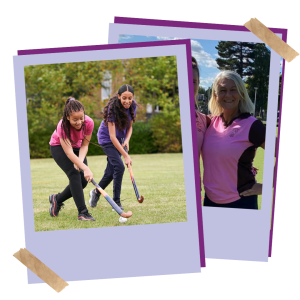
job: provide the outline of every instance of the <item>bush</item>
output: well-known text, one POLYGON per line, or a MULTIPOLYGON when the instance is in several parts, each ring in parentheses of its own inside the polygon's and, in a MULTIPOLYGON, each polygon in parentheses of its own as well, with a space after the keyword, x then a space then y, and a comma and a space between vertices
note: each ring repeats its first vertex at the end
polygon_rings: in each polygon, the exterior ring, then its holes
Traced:
MULTIPOLYGON (((56 125, 52 124, 48 124, 48 126, 32 126, 31 122, 38 122, 37 120, 33 121, 33 119, 29 118, 28 123, 30 123, 29 138, 30 158, 51 158, 50 147, 49 143, 51 136, 56 129, 56 125)), ((138 122, 133 124, 133 131, 132 136, 130 142, 130 154, 140 154, 155 153, 158 151, 158 147, 156 146, 150 124, 142 122, 138 122)), ((101 155, 106 155, 102 149, 98 143, 97 137, 97 133, 102 120, 94 119, 94 127, 91 140, 92 143, 89 145, 88 156, 101 155)))
MULTIPOLYGON (((158 150, 157 146, 154 143, 154 139, 153 139, 151 127, 149 123, 139 122, 133 124, 133 130, 132 135, 130 141, 130 154, 139 154, 156 153, 158 150)), ((103 120, 94 120, 94 128, 92 136, 91 142, 98 145, 97 134, 100 125, 103 120)), ((88 154, 89 156, 96 155, 101 155, 105 154, 102 149, 90 143, 88 154)))
POLYGON ((154 116, 151 120, 151 126, 153 134, 154 143, 158 148, 159 152, 170 153, 175 153, 182 152, 181 126, 179 107, 176 110, 170 111, 165 110, 154 116))
POLYGON ((153 136, 153 134, 150 123, 138 122, 133 124, 133 129, 132 136, 130 140, 130 153, 135 154, 141 154, 154 153, 158 152, 158 148, 155 143, 153 136))

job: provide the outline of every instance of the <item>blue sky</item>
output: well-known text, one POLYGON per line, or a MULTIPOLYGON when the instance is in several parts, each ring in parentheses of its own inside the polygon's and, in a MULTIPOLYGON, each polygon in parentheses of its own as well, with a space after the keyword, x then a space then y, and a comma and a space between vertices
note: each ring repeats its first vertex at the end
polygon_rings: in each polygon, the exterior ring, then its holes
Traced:
MULTIPOLYGON (((215 60, 218 56, 218 53, 215 47, 216 47, 219 41, 211 40, 191 39, 192 56, 196 57, 199 67, 200 65, 200 86, 207 88, 211 86, 216 75, 220 72, 218 68, 215 60)), ((147 36, 128 35, 121 34, 119 36, 119 43, 128 43, 141 42, 152 41, 171 40, 175 40, 179 38, 171 37, 147 36)), ((282 67, 282 58, 281 60, 281 65, 282 67)), ((281 73, 281 67, 280 71, 281 73)))
MULTIPOLYGON (((219 71, 215 60, 218 56, 217 51, 215 47, 218 43, 218 41, 208 40, 200 40, 192 39, 191 42, 192 54, 197 60, 198 64, 200 67, 200 85, 206 88, 212 84, 215 77, 219 71)), ((146 36, 124 35, 123 34, 119 36, 119 43, 124 43, 143 42, 150 41, 173 40, 178 38, 170 38, 150 36, 146 36)))

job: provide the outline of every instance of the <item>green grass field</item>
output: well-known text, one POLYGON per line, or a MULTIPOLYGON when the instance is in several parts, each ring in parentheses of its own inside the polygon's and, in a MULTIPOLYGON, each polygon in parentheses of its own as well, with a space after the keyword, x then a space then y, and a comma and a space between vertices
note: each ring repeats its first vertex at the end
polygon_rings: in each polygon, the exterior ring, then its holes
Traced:
MULTIPOLYGON (((77 221, 77 210, 73 199, 66 200, 64 207, 57 218, 52 218, 49 213, 49 209, 50 205, 48 199, 49 194, 61 192, 68 183, 68 179, 60 168, 58 167, 53 159, 35 159, 31 160, 31 171, 33 196, 34 222, 36 231, 44 231, 89 228, 121 226, 166 223, 183 222, 187 221, 183 165, 182 154, 151 154, 147 155, 131 155, 133 163, 133 170, 136 182, 140 193, 145 197, 145 201, 141 204, 137 203, 127 167, 124 174, 122 186, 121 200, 125 211, 131 210, 133 215, 127 222, 122 224, 118 222, 119 217, 117 213, 112 211, 111 207, 102 195, 96 208, 90 208, 88 203, 89 197, 89 191, 94 187, 90 183, 84 190, 86 204, 90 212, 96 220, 95 222, 87 222, 77 221)), ((89 166, 93 172, 96 182, 99 182, 106 166, 106 156, 93 156, 88 158, 88 162, 89 166)), ((255 157, 254 166, 258 168, 257 181, 262 183, 263 175, 264 149, 259 148, 255 157)), ((107 187, 106 192, 112 197, 113 195, 113 185, 112 183, 107 187)), ((261 207, 261 195, 258 198, 259 210, 261 207)), ((202 161, 201 162, 201 174, 203 170, 202 161)), ((204 190, 202 186, 202 196, 204 196, 204 190)))
MULTIPOLYGON (((94 187, 90 183, 84 190, 86 204, 90 212, 96 220, 95 222, 90 222, 77 221, 78 212, 72 197, 65 202, 65 206, 60 212, 58 218, 52 218, 49 213, 49 209, 50 205, 48 199, 50 194, 61 192, 68 184, 68 180, 65 174, 57 165, 53 159, 35 159, 31 160, 31 170, 33 197, 34 221, 36 231, 44 231, 89 228, 121 226, 164 223, 187 222, 185 191, 182 154, 152 154, 148 155, 131 155, 133 163, 132 167, 139 192, 146 198, 141 205, 137 202, 128 170, 126 168, 123 179, 121 198, 122 204, 125 211, 132 210, 133 216, 124 224, 119 223, 119 215, 112 211, 111 207, 102 195, 96 208, 90 208, 88 203, 89 197, 89 191, 94 187)), ((106 164, 106 156, 93 156, 88 158, 88 163, 93 173, 96 183, 102 178, 106 164)), ((105 191, 113 198, 113 184, 111 183, 105 191)))

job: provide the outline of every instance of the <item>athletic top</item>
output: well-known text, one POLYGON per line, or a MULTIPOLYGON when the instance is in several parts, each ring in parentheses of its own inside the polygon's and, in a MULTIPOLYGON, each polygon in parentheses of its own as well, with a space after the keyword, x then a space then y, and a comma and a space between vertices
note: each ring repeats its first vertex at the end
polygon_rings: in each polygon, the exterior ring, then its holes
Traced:
POLYGON ((206 193, 209 199, 216 203, 224 204, 233 202, 241 198, 240 193, 251 188, 256 182, 252 164, 255 156, 256 150, 265 140, 265 127, 262 122, 253 117, 248 113, 244 113, 234 119, 226 127, 222 115, 212 118, 211 123, 206 132, 204 142, 202 148, 202 153, 204 168, 203 182, 206 193))
MULTIPOLYGON (((108 143, 111 143, 108 126, 105 125, 104 120, 101 123, 97 134, 98 142, 101 145, 108 143)), ((121 139, 124 138, 125 140, 129 127, 123 130, 119 130, 115 127, 116 136, 119 142, 122 143, 121 139)), ((134 100, 131 105, 133 106, 134 110, 134 116, 136 116, 137 103, 134 100)), ((129 119, 129 125, 132 120, 129 108, 127 109, 125 109, 129 119)), ((115 117, 113 112, 112 117, 108 119, 108 122, 112 122, 113 124, 115 121, 115 117)), ((108 109, 108 114, 109 112, 109 107, 108 109)))
MULTIPOLYGON (((74 148, 80 148, 84 137, 92 134, 94 126, 94 122, 93 121, 89 116, 85 115, 85 117, 86 133, 84 134, 83 130, 78 131, 70 125, 70 131, 71 139, 76 143, 71 145, 74 148)), ((63 138, 62 133, 61 127, 62 119, 61 119, 58 124, 55 131, 54 132, 51 137, 49 144, 52 146, 61 145, 60 140, 59 138, 63 138)), ((64 138, 66 138, 65 134, 64 133, 64 138)))

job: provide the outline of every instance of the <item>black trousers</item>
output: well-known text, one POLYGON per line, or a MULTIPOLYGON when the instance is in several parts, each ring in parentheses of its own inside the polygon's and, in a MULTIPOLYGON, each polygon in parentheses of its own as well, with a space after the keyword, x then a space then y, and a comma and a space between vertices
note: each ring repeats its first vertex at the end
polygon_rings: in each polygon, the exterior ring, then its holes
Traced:
POLYGON ((99 186, 103 189, 105 189, 111 182, 113 179, 113 199, 118 205, 120 202, 120 198, 123 175, 125 170, 124 164, 121 158, 121 154, 120 153, 113 144, 114 143, 110 143, 106 144, 100 145, 107 156, 107 165, 102 178, 99 183, 99 186))
MULTIPOLYGON (((61 203, 67 200, 72 197, 73 197, 79 213, 86 208, 84 197, 83 190, 87 185, 88 182, 86 181, 82 172, 77 171, 74 167, 74 163, 68 158, 63 149, 61 145, 55 146, 50 146, 50 150, 53 158, 60 168, 64 171, 67 176, 69 180, 69 184, 62 192, 57 194, 57 203, 61 203)), ((73 148, 75 155, 79 156, 79 152, 80 148, 73 148)), ((87 165, 87 161, 86 156, 83 163, 87 165)))
POLYGON ((226 204, 218 204, 212 201, 208 198, 206 194, 205 195, 203 206, 218 207, 238 208, 243 209, 258 209, 257 195, 248 196, 242 197, 239 199, 233 202, 226 204))

